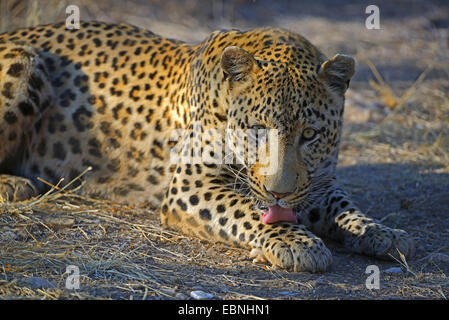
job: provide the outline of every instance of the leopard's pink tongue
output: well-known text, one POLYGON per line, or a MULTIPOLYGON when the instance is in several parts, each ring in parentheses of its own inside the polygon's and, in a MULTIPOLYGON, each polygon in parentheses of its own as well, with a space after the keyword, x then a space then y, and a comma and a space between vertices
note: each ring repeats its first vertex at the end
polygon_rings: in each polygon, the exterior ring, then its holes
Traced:
POLYGON ((277 205, 273 206, 270 206, 267 213, 264 214, 262 218, 263 223, 268 224, 274 223, 282 221, 283 222, 290 222, 297 223, 297 221, 296 217, 293 212, 292 209, 289 209, 283 208, 277 205))

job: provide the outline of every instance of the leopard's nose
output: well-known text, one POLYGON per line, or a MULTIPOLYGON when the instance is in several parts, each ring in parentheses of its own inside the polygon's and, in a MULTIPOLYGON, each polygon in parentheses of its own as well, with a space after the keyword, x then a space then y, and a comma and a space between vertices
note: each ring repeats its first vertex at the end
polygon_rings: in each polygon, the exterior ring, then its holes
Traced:
POLYGON ((274 197, 276 199, 280 199, 285 197, 291 194, 293 192, 282 193, 278 193, 274 191, 269 191, 274 197))
POLYGON ((286 192, 282 193, 271 190, 269 190, 264 186, 266 191, 272 195, 273 195, 274 198, 278 200, 279 199, 283 198, 293 193, 291 192, 286 192))

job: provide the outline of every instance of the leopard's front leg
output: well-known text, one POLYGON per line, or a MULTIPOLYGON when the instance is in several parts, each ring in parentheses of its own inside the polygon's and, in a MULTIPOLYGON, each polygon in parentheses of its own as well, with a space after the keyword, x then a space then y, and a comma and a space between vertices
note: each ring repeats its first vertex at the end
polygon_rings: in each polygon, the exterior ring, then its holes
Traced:
POLYGON ((331 263, 331 254, 320 239, 307 230, 304 226, 289 223, 267 224, 262 223, 261 214, 254 206, 253 200, 245 197, 226 185, 226 181, 214 174, 208 172, 208 168, 202 165, 187 165, 178 165, 161 208, 161 220, 163 225, 212 242, 220 242, 243 247, 255 249, 263 254, 265 258, 275 266, 298 272, 300 271, 319 272, 326 270, 331 263))
POLYGON ((363 213, 354 204, 343 189, 337 185, 332 184, 327 191, 326 195, 319 204, 312 206, 301 216, 300 221, 316 234, 342 242, 345 247, 352 252, 359 253, 386 259, 391 259, 391 256, 398 257, 398 250, 406 257, 411 257, 414 252, 414 242, 410 235, 404 231, 399 229, 393 229, 376 222, 371 218, 363 213))

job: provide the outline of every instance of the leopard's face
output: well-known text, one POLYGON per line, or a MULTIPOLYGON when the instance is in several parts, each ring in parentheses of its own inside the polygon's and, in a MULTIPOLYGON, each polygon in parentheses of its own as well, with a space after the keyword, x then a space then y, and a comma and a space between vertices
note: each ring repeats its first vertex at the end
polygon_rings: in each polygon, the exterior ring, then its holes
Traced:
POLYGON ((229 132, 236 132, 233 142, 235 148, 237 136, 244 138, 245 158, 240 161, 245 163, 248 184, 252 194, 264 206, 280 205, 285 208, 293 208, 308 197, 313 181, 337 147, 341 130, 343 110, 343 93, 322 80, 320 73, 322 65, 311 62, 306 70, 295 65, 277 61, 265 61, 249 54, 239 48, 233 47, 225 50, 222 64, 225 71, 230 70, 227 74, 229 87, 228 92, 228 111, 227 128, 229 132), (232 50, 229 57, 231 61, 226 61, 226 50, 232 50), (226 64, 232 64, 234 69, 228 68, 226 64), (238 67, 240 72, 233 74, 238 67))

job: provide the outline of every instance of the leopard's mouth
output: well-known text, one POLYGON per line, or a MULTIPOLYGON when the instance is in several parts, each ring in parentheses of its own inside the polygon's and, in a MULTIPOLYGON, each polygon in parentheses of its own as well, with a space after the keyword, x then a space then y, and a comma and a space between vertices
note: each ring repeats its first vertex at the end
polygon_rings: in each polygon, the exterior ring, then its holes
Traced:
POLYGON ((254 185, 250 183, 248 185, 251 191, 252 198, 254 199, 254 209, 264 214, 269 212, 270 208, 278 207, 281 209, 289 209, 295 212, 297 207, 303 202, 307 199, 309 193, 309 189, 304 190, 298 193, 298 190, 284 198, 275 199, 271 196, 264 190, 260 189, 258 184, 254 185))
POLYGON ((256 204, 255 207, 255 209, 261 212, 265 212, 267 211, 269 207, 268 205, 260 204, 256 204))
POLYGON ((291 208, 286 208, 276 204, 270 205, 260 204, 255 207, 262 213, 262 222, 266 224, 270 224, 280 222, 288 222, 297 223, 297 219, 293 209, 291 208))
POLYGON ((286 209, 293 209, 295 208, 302 202, 307 198, 308 194, 305 195, 301 197, 301 196, 291 200, 289 199, 278 199, 262 198, 253 193, 253 196, 256 201, 256 208, 260 211, 268 210, 268 208, 272 206, 276 206, 276 205, 286 209))
POLYGON ((280 204, 279 201, 263 201, 259 200, 254 204, 253 209, 254 209, 262 213, 264 213, 268 212, 271 207, 273 207, 277 206, 284 209, 289 209, 294 210, 295 206, 293 205, 287 205, 283 203, 280 204))

